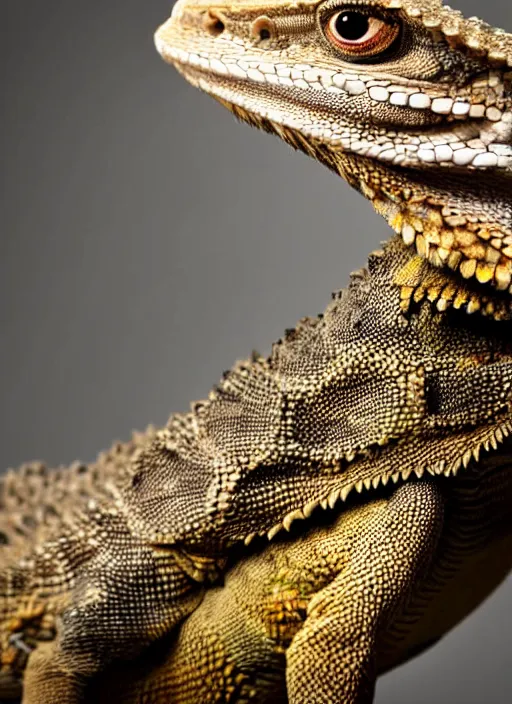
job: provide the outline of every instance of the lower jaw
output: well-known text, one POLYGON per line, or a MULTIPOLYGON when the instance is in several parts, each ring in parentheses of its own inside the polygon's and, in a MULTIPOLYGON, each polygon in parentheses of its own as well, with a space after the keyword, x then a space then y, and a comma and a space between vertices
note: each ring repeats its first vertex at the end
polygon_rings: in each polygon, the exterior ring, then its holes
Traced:
POLYGON ((434 267, 436 275, 418 262, 411 274, 402 276, 403 308, 422 298, 429 298, 442 311, 449 307, 464 308, 470 313, 477 312, 499 320, 512 320, 512 216, 506 217, 512 209, 509 178, 502 175, 489 185, 490 175, 486 172, 474 172, 470 175, 443 170, 443 182, 448 185, 441 189, 437 183, 438 173, 432 174, 432 169, 405 169, 353 154, 304 134, 291 115, 281 110, 270 109, 266 111, 258 101, 258 111, 251 110, 251 100, 240 100, 240 79, 218 76, 218 82, 213 84, 209 75, 189 66, 177 65, 177 69, 192 84, 208 93, 244 122, 278 136, 291 146, 306 153, 340 175, 352 186, 366 196, 404 242, 415 249, 420 258, 434 267))

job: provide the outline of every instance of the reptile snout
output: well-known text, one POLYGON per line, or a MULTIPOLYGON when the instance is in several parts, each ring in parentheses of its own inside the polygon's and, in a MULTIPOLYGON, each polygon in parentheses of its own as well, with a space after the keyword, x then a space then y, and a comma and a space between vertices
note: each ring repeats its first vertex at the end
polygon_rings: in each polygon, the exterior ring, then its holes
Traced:
POLYGON ((314 14, 308 15, 308 21, 292 12, 290 16, 278 17, 265 0, 259 0, 247 12, 242 12, 236 2, 234 5, 212 4, 210 0, 180 0, 174 5, 171 17, 155 33, 155 44, 160 54, 171 63, 189 63, 184 59, 180 60, 179 51, 197 54, 208 53, 218 59, 227 53, 232 55, 241 54, 250 49, 264 50, 270 48, 268 42, 279 38, 282 47, 287 37, 295 35, 298 31, 314 25, 314 14), (219 46, 217 39, 222 39, 219 46))
POLYGON ((224 33, 228 23, 225 15, 220 10, 188 1, 180 0, 174 6, 171 17, 162 25, 158 29, 155 34, 155 44, 158 51, 163 58, 173 63, 176 57, 171 55, 173 50, 191 51, 200 51, 200 45, 214 41, 224 33))

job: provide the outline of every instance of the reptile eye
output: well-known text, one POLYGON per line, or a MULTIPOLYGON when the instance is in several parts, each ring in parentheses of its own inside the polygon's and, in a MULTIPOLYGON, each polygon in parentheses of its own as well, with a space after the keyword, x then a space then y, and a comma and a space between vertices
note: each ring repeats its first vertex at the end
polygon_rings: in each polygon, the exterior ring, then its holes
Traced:
POLYGON ((372 15, 356 11, 345 11, 336 12, 328 21, 325 30, 327 38, 337 48, 350 57, 357 59, 373 58, 387 51, 396 40, 400 32, 400 27, 398 23, 388 21, 372 15))

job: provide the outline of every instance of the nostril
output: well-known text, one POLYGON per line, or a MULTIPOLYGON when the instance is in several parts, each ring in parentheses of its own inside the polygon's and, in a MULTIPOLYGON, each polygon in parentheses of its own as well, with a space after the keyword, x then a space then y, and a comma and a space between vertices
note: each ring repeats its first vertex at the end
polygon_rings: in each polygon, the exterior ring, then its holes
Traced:
POLYGON ((254 38, 261 41, 266 40, 271 38, 276 35, 275 25, 273 21, 266 16, 262 16, 254 21, 251 29, 251 33, 254 38))
POLYGON ((224 31, 225 27, 224 23, 219 19, 217 19, 213 24, 210 29, 216 36, 224 31))
POLYGON ((206 31, 211 35, 215 37, 219 36, 224 32, 225 28, 225 23, 224 19, 221 14, 213 10, 209 10, 206 14, 203 21, 203 25, 206 31))

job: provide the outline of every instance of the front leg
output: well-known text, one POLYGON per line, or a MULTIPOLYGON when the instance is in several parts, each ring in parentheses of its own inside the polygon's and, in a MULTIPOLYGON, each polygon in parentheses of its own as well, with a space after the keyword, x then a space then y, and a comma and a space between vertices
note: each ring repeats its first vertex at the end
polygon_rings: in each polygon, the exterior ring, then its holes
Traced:
POLYGON ((413 588, 430 563, 435 552, 443 523, 444 501, 438 488, 434 483, 419 482, 403 485, 368 521, 364 514, 354 513, 354 521, 361 517, 357 538, 350 551, 350 558, 344 570, 310 601, 303 627, 295 636, 287 653, 287 686, 290 704, 369 704, 373 699, 376 674, 376 648, 379 636, 388 626, 397 610, 407 601, 413 588))
POLYGON ((98 541, 93 554, 75 571, 73 587, 66 597, 66 604, 56 619, 56 638, 52 641, 38 643, 28 659, 25 671, 22 704, 82 704, 89 701, 86 690, 91 680, 116 661, 128 661, 138 656, 143 650, 166 634, 195 609, 202 599, 203 587, 184 571, 182 565, 186 560, 178 555, 177 551, 155 548, 142 542, 129 533, 121 519, 106 522, 108 529, 102 542, 98 541))
POLYGON ((22 704, 74 704, 83 701, 84 688, 87 680, 96 670, 91 659, 89 669, 85 658, 83 658, 82 667, 78 667, 78 662, 70 658, 63 657, 58 642, 42 643, 30 656, 24 680, 22 704))
POLYGON ((106 704, 115 701, 124 704, 189 704, 217 702, 268 704, 287 701, 291 704, 350 703, 371 702, 374 684, 376 642, 431 561, 443 523, 443 499, 436 486, 429 483, 412 483, 397 489, 389 498, 377 497, 371 502, 361 502, 341 513, 333 523, 296 535, 283 536, 237 562, 226 574, 224 584, 209 589, 199 607, 189 616, 173 639, 166 639, 135 663, 121 663, 96 681, 86 700, 106 704))

